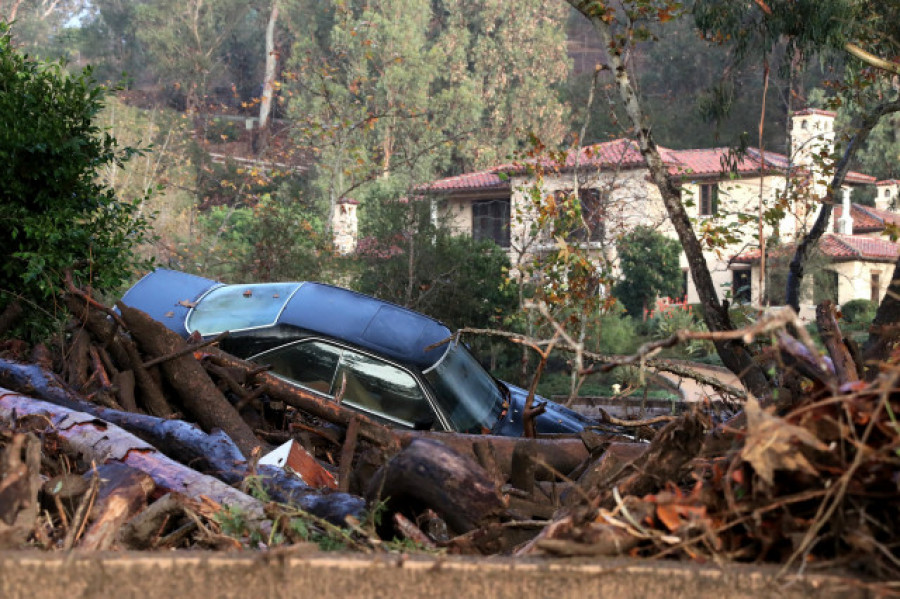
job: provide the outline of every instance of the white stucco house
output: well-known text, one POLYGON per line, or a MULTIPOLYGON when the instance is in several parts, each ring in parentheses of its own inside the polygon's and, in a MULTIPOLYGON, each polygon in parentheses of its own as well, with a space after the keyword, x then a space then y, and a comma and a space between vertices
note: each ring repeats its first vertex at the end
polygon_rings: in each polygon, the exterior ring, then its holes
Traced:
MULTIPOLYGON (((810 109, 793 114, 791 156, 750 148, 738 158, 727 148, 676 150, 659 148, 673 182, 678 186, 700 239, 708 239, 706 259, 721 298, 759 304, 760 230, 756 216, 768 211, 776 224, 763 226, 762 235, 767 246, 776 239, 783 251, 812 225, 830 177, 823 172, 823 158, 833 151, 835 113, 810 109)), ((560 194, 578 190, 586 227, 573 238, 596 252, 597 264, 615 265, 615 237, 635 225, 647 225, 675 238, 675 233, 635 141, 618 139, 566 153, 558 163, 530 161, 505 165, 435 181, 424 189, 442 214, 459 233, 490 240, 507 249, 513 264, 555 243, 534 230, 535 201, 551 202, 560 194)), ((848 173, 833 227, 820 244, 824 267, 835 280, 836 300, 841 303, 857 298, 880 300, 887 288, 900 247, 883 235, 900 217, 896 210, 899 181, 879 181, 860 172, 848 173), (853 191, 863 186, 876 186, 876 207, 868 207, 852 203, 853 191)), ((682 255, 686 299, 692 303, 699 301, 682 255)), ((814 300, 812 293, 805 293, 804 315, 809 315, 814 300)))

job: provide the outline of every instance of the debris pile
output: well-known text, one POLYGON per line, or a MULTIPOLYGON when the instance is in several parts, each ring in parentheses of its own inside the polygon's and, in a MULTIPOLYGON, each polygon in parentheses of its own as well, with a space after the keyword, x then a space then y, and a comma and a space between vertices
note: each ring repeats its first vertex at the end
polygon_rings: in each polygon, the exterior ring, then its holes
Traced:
POLYGON ((711 559, 837 566, 883 580, 900 578, 900 393, 900 363, 889 362, 867 383, 834 334, 826 344, 829 360, 782 327, 769 351, 786 391, 777 409, 748 397, 742 414, 721 426, 696 409, 667 422, 647 444, 588 430, 578 436, 526 438, 393 430, 334 401, 326 401, 199 340, 184 340, 144 314, 124 306, 112 310, 72 287, 68 307, 77 317, 64 351, 35 347, 26 360, 24 345, 13 341, 0 344, 0 536, 0 547, 59 549, 259 548, 315 541, 322 547, 365 551, 418 550, 456 553, 567 556, 625 555, 703 560, 711 559))

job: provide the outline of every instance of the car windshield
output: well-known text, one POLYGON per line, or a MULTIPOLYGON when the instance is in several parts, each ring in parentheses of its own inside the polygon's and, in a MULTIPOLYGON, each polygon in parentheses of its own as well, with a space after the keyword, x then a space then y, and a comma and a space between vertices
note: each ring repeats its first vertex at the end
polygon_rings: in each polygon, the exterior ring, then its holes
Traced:
POLYGON ((450 343, 448 349, 440 361, 423 373, 434 390, 438 404, 448 416, 455 430, 460 432, 481 433, 492 429, 499 418, 503 409, 504 399, 499 387, 493 378, 461 343, 450 343))
POLYGON ((300 287, 300 283, 266 283, 268 284, 228 285, 215 288, 200 299, 187 316, 186 328, 190 333, 196 331, 205 336, 218 333, 273 325, 287 302, 296 290, 300 287))

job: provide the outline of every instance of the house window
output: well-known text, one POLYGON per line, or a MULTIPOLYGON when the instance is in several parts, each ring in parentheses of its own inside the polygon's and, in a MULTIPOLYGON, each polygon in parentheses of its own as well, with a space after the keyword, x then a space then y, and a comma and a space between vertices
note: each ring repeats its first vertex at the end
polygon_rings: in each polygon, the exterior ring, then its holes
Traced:
POLYGON ((880 280, 880 272, 871 272, 871 301, 877 304, 880 299, 880 291, 881 287, 880 280))
POLYGON ((499 199, 482 200, 473 202, 472 207, 472 235, 474 239, 479 241, 486 240, 492 241, 501 247, 506 248, 510 247, 510 202, 508 198, 497 198, 499 199))
POLYGON ((717 214, 718 206, 718 188, 717 184, 706 184, 700 186, 700 216, 711 216, 717 214))
POLYGON ((735 303, 751 303, 751 269, 734 270, 732 281, 732 296, 735 303))
POLYGON ((584 188, 579 191, 579 198, 581 205, 581 211, 583 223, 577 226, 575 230, 572 232, 571 239, 578 241, 601 241, 605 233, 602 202, 600 190, 588 188, 584 188))

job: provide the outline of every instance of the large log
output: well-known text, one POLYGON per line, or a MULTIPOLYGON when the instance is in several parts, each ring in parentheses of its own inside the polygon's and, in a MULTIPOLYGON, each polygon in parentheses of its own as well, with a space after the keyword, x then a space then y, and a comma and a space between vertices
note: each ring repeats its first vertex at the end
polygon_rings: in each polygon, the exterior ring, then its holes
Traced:
MULTIPOLYGON (((147 415, 116 411, 83 401, 52 374, 34 365, 21 364, 0 359, 0 383, 16 388, 20 392, 33 393, 42 399, 71 410, 86 413, 127 430, 171 458, 205 474, 213 476, 229 484, 237 484, 246 477, 248 464, 235 444, 223 431, 215 430, 209 434, 190 424, 180 420, 168 420, 147 415)), ((365 508, 365 501, 360 497, 344 493, 330 493, 313 489, 294 476, 279 468, 259 466, 256 472, 264 489, 271 499, 285 503, 294 504, 308 512, 337 524, 343 524, 347 516, 360 517, 365 508)))
POLYGON ((169 458, 150 445, 120 428, 100 420, 89 414, 72 410, 28 397, 0 388, 0 421, 11 427, 17 418, 28 415, 39 415, 47 418, 48 428, 58 435, 66 449, 98 463, 104 463, 110 460, 120 462, 148 473, 161 490, 179 492, 194 498, 205 496, 220 504, 238 507, 251 519, 262 519, 264 515, 262 503, 252 497, 239 491, 217 479, 197 472, 169 458))
MULTIPOLYGON (((394 433, 404 448, 417 439, 435 440, 448 446, 460 453, 477 459, 476 446, 489 446, 500 471, 508 477, 512 474, 513 453, 518 445, 523 452, 527 446, 527 452, 540 464, 544 464, 557 473, 568 475, 590 455, 583 441, 577 436, 565 436, 537 438, 522 438, 430 431, 394 431, 394 433)), ((539 480, 553 479, 556 475, 545 468, 538 468, 534 476, 539 480)))
MULTIPOLYGON (((191 354, 172 358, 162 363, 162 370, 187 410, 198 422, 204 430, 211 431, 216 428, 223 429, 242 451, 245 457, 250 456, 255 447, 262 447, 264 452, 270 451, 272 447, 257 438, 249 426, 216 386, 200 363, 191 354)), ((186 348, 186 342, 177 334, 151 318, 143 312, 118 302, 117 306, 132 335, 147 355, 154 357, 168 356, 186 348)))
POLYGON ((389 498, 388 507, 393 511, 401 511, 405 508, 431 508, 440 515, 454 531, 461 534, 499 520, 505 509, 503 501, 489 474, 471 458, 456 452, 439 442, 419 439, 414 441, 380 469, 369 483, 366 496, 370 499, 389 498))

